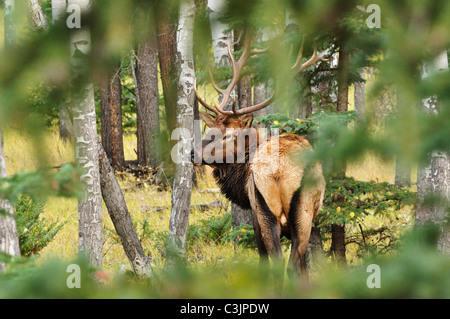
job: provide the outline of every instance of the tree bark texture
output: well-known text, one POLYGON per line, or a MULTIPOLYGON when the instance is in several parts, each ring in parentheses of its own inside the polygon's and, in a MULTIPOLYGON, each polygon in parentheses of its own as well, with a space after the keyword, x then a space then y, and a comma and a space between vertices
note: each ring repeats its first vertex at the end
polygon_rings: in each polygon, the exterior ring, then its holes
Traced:
POLYGON ((15 18, 14 14, 15 2, 14 0, 4 0, 4 45, 5 49, 9 49, 15 45, 16 37, 16 25, 15 18))
POLYGON ((149 259, 145 254, 135 229, 124 198, 123 193, 117 180, 112 167, 109 162, 107 155, 104 150, 98 138, 99 159, 100 179, 102 196, 116 231, 121 240, 124 251, 130 262, 134 272, 138 277, 147 278, 152 275, 152 270, 149 259))
POLYGON ((348 97, 349 75, 349 53, 344 43, 341 43, 340 46, 339 51, 338 74, 338 88, 337 107, 337 111, 339 112, 348 111, 348 97))
MULTIPOLYGON (((15 214, 14 210, 12 206, 8 200, 0 198, 0 252, 5 253, 11 256, 19 256, 21 255, 20 251, 18 234, 15 219, 13 215, 15 214)), ((3 147, 3 137, 2 132, 0 127, 0 178, 8 176, 7 175, 4 152, 3 147)), ((0 273, 6 269, 6 265, 0 261, 0 273)))
MULTIPOLYGON (((426 162, 418 166, 417 195, 418 198, 416 208, 415 227, 428 226, 437 227, 441 234, 437 244, 439 249, 445 253, 450 255, 450 229, 448 212, 448 208, 450 201, 450 155, 448 151, 433 151, 426 162), (434 201, 429 201, 430 197, 435 197, 434 201)), ((448 61, 447 50, 440 54, 431 65, 424 65, 423 79, 427 77, 443 70, 448 70, 448 61)), ((430 97, 422 100, 422 107, 423 111, 435 116, 439 116, 439 104, 435 97, 430 97)))
MULTIPOLYGON (((71 117, 69 110, 67 101, 61 100, 59 104, 59 135, 60 139, 64 140, 68 140, 73 137, 73 125, 71 117)), ((66 0, 52 0, 52 23, 54 24, 63 19, 66 14, 67 6, 66 0)))
POLYGON ((211 27, 211 31, 213 46, 213 53, 216 66, 230 66, 230 60, 228 56, 228 41, 232 35, 226 32, 229 27, 220 20, 223 16, 223 12, 225 8, 225 0, 208 0, 207 3, 209 14, 209 18, 211 27))
POLYGON ((158 64, 156 38, 153 34, 150 39, 146 42, 139 44, 137 51, 136 68, 135 74, 136 78, 137 111, 137 151, 138 163, 142 166, 147 166, 155 168, 161 165, 161 156, 159 136, 160 132, 159 117, 158 71, 157 62, 158 64))
POLYGON ((43 14, 41 6, 38 0, 29 0, 30 10, 30 18, 32 22, 34 28, 38 30, 39 29, 46 30, 48 27, 48 23, 46 19, 46 16, 43 14))
POLYGON ((170 8, 163 1, 159 1, 156 10, 156 26, 158 50, 158 55, 160 67, 160 73, 164 96, 164 102, 165 106, 167 127, 170 134, 176 127, 177 88, 176 51, 176 47, 177 43, 176 38, 177 30, 177 26, 170 8))
MULTIPOLYGON (((86 257, 92 266, 102 267, 103 244, 102 227, 102 205, 99 170, 99 161, 97 141, 98 139, 96 121, 94 93, 94 88, 92 83, 86 83, 84 86, 80 85, 77 92, 74 92, 72 109, 75 143, 75 159, 77 166, 84 170, 80 178, 84 188, 84 198, 78 201, 79 223, 79 248, 80 254, 86 257)), ((87 62, 85 57, 90 54, 91 41, 89 29, 84 25, 83 28, 75 30, 71 36, 71 57, 74 75, 73 73, 74 78, 84 78, 85 66, 87 62)), ((68 4, 75 4, 79 6, 83 12, 87 11, 89 7, 89 1, 77 0, 69 0, 68 4)))
MULTIPOLYGON (((252 105, 252 98, 251 75, 244 75, 238 82, 236 90, 237 92, 237 104, 239 109, 247 107, 252 105)), ((251 209, 249 210, 244 209, 237 205, 233 203, 231 204, 232 224, 233 227, 239 227, 242 222, 249 225, 253 225, 253 218, 251 209)), ((241 49, 240 43, 235 46, 236 51, 241 49)))
POLYGON ((101 89, 101 125, 102 145, 110 161, 113 168, 118 171, 123 171, 125 164, 123 141, 122 116, 121 89, 122 89, 121 82, 120 68, 118 68, 115 73, 104 82, 101 89))
POLYGON ((346 258, 346 249, 345 240, 346 236, 345 229, 345 225, 342 225, 332 224, 331 228, 332 236, 331 251, 333 255, 338 261, 342 261, 345 262, 346 258))
MULTIPOLYGON (((349 53, 342 42, 339 50, 338 79, 338 85, 337 108, 337 112, 343 112, 348 110, 348 97, 349 75, 349 53)), ((331 228, 332 236, 331 250, 336 259, 342 261, 346 261, 346 249, 345 240, 346 236, 345 229, 345 224, 341 225, 333 224, 331 228)), ((332 165, 333 173, 337 175, 337 178, 341 179, 345 178, 346 168, 346 163, 338 161, 334 159, 332 165)))
POLYGON ((192 186, 192 182, 193 166, 190 159, 190 151, 192 147, 192 140, 191 135, 193 131, 193 107, 195 100, 194 88, 195 82, 195 73, 193 57, 193 33, 195 10, 195 4, 193 0, 185 0, 181 2, 177 36, 177 51, 179 74, 177 109, 177 127, 184 131, 181 137, 181 141, 177 145, 179 148, 175 150, 178 161, 176 169, 172 195, 172 207, 169 228, 168 246, 169 256, 169 266, 173 261, 172 256, 184 258, 185 254, 186 237, 189 223, 189 216, 192 186))

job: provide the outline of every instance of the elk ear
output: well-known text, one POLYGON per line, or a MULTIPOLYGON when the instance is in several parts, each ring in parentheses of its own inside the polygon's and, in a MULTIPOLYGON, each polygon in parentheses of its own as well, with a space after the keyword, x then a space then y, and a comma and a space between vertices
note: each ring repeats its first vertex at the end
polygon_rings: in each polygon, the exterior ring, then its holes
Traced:
POLYGON ((212 114, 202 111, 200 111, 199 114, 202 119, 206 124, 209 127, 213 127, 215 122, 215 118, 212 114))
POLYGON ((251 114, 246 114, 242 119, 244 126, 244 128, 251 128, 253 123, 253 115, 251 114))

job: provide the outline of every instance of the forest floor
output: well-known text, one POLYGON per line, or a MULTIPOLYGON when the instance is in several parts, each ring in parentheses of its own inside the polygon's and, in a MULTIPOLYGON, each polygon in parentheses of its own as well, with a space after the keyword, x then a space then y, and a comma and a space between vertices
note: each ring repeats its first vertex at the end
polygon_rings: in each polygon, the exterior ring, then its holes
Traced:
MULTIPOLYGON (((170 217, 171 195, 170 188, 164 189, 141 180, 131 174, 125 173, 119 176, 119 182, 122 188, 129 210, 146 253, 151 256, 154 269, 162 269, 164 265, 164 241, 167 235, 170 217)), ((65 225, 50 243, 40 253, 37 261, 42 262, 54 257, 64 260, 76 259, 78 249, 78 223, 77 200, 73 198, 54 198, 48 198, 43 216, 48 223, 61 222, 65 225)), ((240 261, 253 265, 258 263, 257 249, 249 249, 237 244, 233 241, 220 242, 204 239, 191 241, 187 251, 187 259, 190 264, 200 269, 223 264, 235 264, 240 261)), ((4 140, 7 169, 9 174, 36 169, 39 165, 35 155, 32 139, 21 131, 10 129, 5 132, 4 140)), ((213 189, 217 187, 209 173, 198 178, 198 188, 193 188, 191 204, 209 203, 219 201, 225 203, 227 208, 222 207, 203 211, 197 208, 191 210, 190 225, 201 225, 202 220, 223 216, 230 208, 229 202, 219 193, 204 193, 203 189, 213 189)), ((347 174, 359 180, 384 182, 394 182, 395 167, 394 162, 383 162, 374 155, 367 155, 365 159, 347 166, 347 174)), ((104 270, 113 274, 124 268, 130 267, 110 218, 104 205, 104 270)), ((41 160, 41 165, 56 166, 73 161, 74 152, 71 144, 60 141, 57 130, 49 130, 38 145, 45 155, 41 160)), ((124 138, 125 156, 126 160, 136 160, 136 138, 134 134, 125 134, 124 138)), ((410 224, 410 211, 402 211, 400 224, 410 224)), ((353 259, 351 245, 347 252, 349 261, 353 259)), ((289 251, 288 245, 284 251, 288 257, 289 251)), ((374 220, 370 222, 380 223, 384 221, 374 220)))

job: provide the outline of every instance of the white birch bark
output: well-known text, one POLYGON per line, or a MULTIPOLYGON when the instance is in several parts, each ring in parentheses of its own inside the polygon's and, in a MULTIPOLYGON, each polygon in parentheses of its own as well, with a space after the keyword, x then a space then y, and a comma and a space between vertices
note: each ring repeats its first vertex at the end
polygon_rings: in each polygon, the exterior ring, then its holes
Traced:
POLYGON ((65 0, 52 0, 51 5, 52 3, 52 22, 54 23, 61 20, 65 15, 66 14, 67 6, 67 1, 65 0))
POLYGON ((30 17, 32 22, 35 29, 42 29, 46 30, 48 28, 48 24, 45 15, 43 14, 41 6, 38 0, 29 0, 30 12, 30 17))
MULTIPOLYGON (((18 235, 15 218, 13 216, 15 213, 13 208, 9 201, 0 198, 0 252, 5 253, 11 256, 20 256, 20 251, 18 235)), ((13 16, 14 10, 14 0, 5 0, 5 14, 4 19, 5 23, 4 27, 5 31, 5 48, 8 49, 14 45, 15 41, 15 24, 13 16)), ((7 176, 5 157, 3 146, 3 135, 1 127, 0 130, 0 178, 7 176)), ((0 272, 3 272, 7 268, 5 264, 0 262, 0 272)))
MULTIPOLYGON (((79 250, 81 254, 87 257, 91 265, 102 267, 103 242, 102 229, 102 205, 99 170, 99 157, 97 143, 98 138, 97 133, 94 94, 94 88, 92 83, 88 83, 83 87, 79 88, 79 91, 74 94, 72 110, 73 114, 73 122, 75 142, 75 159, 78 166, 84 170, 83 174, 80 178, 85 190, 84 198, 79 200, 78 204, 79 220, 79 250)), ((73 76, 77 77, 85 71, 86 55, 90 54, 91 42, 90 33, 88 28, 84 26, 82 21, 82 28, 75 30, 71 37, 71 59, 74 72, 73 76)), ((82 12, 89 9, 89 0, 69 0, 68 5, 73 4, 77 5, 81 8, 82 12)))
MULTIPOLYGON (((450 231, 446 214, 450 199, 450 155, 448 151, 434 151, 430 156, 428 162, 418 168, 417 192, 418 202, 416 209, 416 214, 415 225, 420 226, 429 224, 436 225, 440 228, 442 232, 438 244, 438 248, 442 251, 448 254, 450 253, 450 231), (426 196, 432 194, 436 195, 441 198, 441 202, 430 204, 424 203, 426 196)), ((425 64, 423 70, 422 78, 426 78, 433 75, 434 73, 443 71, 448 72, 448 62, 447 51, 445 51, 437 57, 433 63, 429 65, 425 64)), ((438 102, 435 97, 430 97, 422 100, 422 106, 425 112, 439 116, 438 102)))
POLYGON ((15 1, 13 0, 4 0, 4 37, 5 43, 4 45, 6 49, 10 48, 11 47, 15 44, 15 21, 14 17, 15 1))
POLYGON ((209 16, 211 28, 211 32, 213 44, 213 50, 214 58, 216 66, 232 66, 228 56, 228 52, 227 48, 228 44, 228 40, 233 38, 231 33, 227 33, 226 30, 228 26, 219 20, 222 16, 225 5, 225 0, 208 0, 208 6, 209 16))
MULTIPOLYGON (((172 155, 177 157, 177 162, 172 197, 172 207, 169 227, 168 248, 168 260, 169 265, 178 257, 184 258, 185 254, 186 237, 189 221, 189 215, 192 187, 192 180, 193 166, 190 159, 190 151, 192 147, 193 119, 193 106, 195 99, 195 95, 193 90, 195 81, 195 73, 193 57, 193 33, 195 10, 195 4, 193 0, 183 0, 180 5, 180 13, 177 34, 177 64, 179 75, 177 105, 177 126, 178 132, 181 132, 180 141, 175 147, 176 149, 172 151, 172 155)), ((172 138, 175 137, 173 132, 172 138)))
MULTIPOLYGON (((13 216, 15 213, 13 208, 8 200, 2 199, 0 197, 0 253, 5 253, 11 256, 21 256, 20 251, 18 235, 15 218, 13 216)), ((0 178, 7 176, 4 151, 3 150, 3 134, 0 128, 0 178)), ((4 271, 6 267, 5 264, 0 262, 0 273, 4 271)))
MULTIPOLYGON (((213 53, 216 67, 231 67, 231 61, 228 55, 228 41, 233 39, 233 32, 231 31, 227 33, 228 26, 220 21, 220 18, 223 17, 223 11, 225 8, 225 0, 208 0, 208 8, 211 30, 212 39, 213 45, 213 53)), ((219 94, 219 101, 222 101, 222 96, 223 95, 219 94)), ((228 104, 225 108, 225 110, 229 110, 230 106, 228 104)), ((224 81, 220 83, 219 82, 219 86, 224 86, 224 81)), ((236 88, 234 88, 232 93, 234 96, 236 88)), ((231 51, 235 50, 234 49, 232 44, 232 46, 231 51)))

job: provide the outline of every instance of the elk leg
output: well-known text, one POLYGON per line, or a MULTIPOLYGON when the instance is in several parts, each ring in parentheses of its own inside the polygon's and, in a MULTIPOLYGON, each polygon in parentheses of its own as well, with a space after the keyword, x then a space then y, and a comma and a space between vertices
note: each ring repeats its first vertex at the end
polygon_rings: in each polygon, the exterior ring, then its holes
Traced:
POLYGON ((314 195, 307 191, 301 193, 299 189, 297 196, 295 192, 292 200, 289 218, 290 222, 291 231, 296 239, 293 243, 291 251, 290 264, 296 271, 301 273, 303 277, 307 277, 306 253, 311 233, 312 222, 317 212, 317 200, 314 195))
POLYGON ((272 262, 280 261, 284 261, 284 256, 282 251, 280 239, 281 229, 277 219, 261 194, 257 188, 256 188, 255 192, 257 201, 257 210, 255 213, 260 229, 262 241, 268 254, 272 260, 272 262))
POLYGON ((259 255, 260 257, 260 264, 267 261, 268 259, 268 255, 267 250, 262 239, 261 229, 258 222, 256 214, 253 214, 253 224, 255 237, 259 255))

